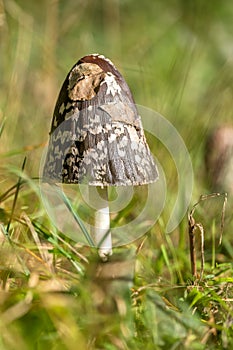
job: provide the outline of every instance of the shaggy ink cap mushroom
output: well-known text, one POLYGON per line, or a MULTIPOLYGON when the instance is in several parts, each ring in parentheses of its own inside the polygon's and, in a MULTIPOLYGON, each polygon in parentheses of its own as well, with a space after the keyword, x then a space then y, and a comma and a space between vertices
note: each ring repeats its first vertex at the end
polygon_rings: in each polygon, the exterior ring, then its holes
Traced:
MULTIPOLYGON (((110 60, 101 55, 91 54, 80 59, 69 72, 62 86, 55 108, 51 127, 49 144, 43 174, 43 181, 71 184, 84 184, 101 187, 106 192, 106 186, 131 186, 148 184, 154 182, 158 179, 158 170, 147 144, 140 117, 137 111, 131 91, 123 77, 110 60)), ((109 210, 104 207, 105 217, 109 216, 109 210)), ((103 219, 101 215, 96 219, 100 224, 103 219)), ((104 239, 100 247, 105 248, 104 239)), ((105 224, 105 232, 109 223, 105 224)))
POLYGON ((212 131, 208 134, 205 147, 205 162, 207 179, 212 190, 213 191, 225 191, 232 195, 233 193, 233 126, 231 125, 224 124, 215 127, 212 131))

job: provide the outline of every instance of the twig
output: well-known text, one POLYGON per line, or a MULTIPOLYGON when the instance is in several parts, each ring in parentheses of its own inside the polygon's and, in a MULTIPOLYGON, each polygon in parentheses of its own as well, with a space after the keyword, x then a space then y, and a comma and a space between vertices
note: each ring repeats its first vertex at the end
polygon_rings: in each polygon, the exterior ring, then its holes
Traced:
POLYGON ((188 224, 189 222, 189 233, 190 251, 191 269, 192 274, 195 278, 197 274, 196 265, 196 259, 195 242, 195 235, 194 230, 195 232, 196 225, 195 221, 192 215, 193 213, 193 209, 189 215, 188 224))
POLYGON ((222 241, 224 227, 225 217, 225 213, 227 201, 228 197, 227 198, 227 193, 223 193, 222 195, 224 195, 224 199, 222 211, 221 218, 221 229, 220 234, 219 245, 221 245, 222 241))

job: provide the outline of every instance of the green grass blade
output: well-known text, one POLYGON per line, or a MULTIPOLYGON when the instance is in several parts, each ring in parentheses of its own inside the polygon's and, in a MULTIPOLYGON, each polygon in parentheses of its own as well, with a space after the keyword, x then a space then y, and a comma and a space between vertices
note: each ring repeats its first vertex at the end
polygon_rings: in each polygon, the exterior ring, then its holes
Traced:
POLYGON ((64 203, 70 212, 73 216, 75 220, 78 224, 89 245, 93 247, 95 246, 95 244, 92 238, 86 228, 82 221, 78 215, 73 208, 73 207, 70 201, 66 195, 62 191, 58 191, 59 194, 64 203))
MULTIPOLYGON (((16 205, 19 192, 22 180, 21 175, 18 179, 18 182, 16 188, 15 195, 12 208, 10 217, 8 223, 6 231, 9 233, 9 231, 12 219, 14 214, 15 208, 16 205)), ((22 165, 22 169, 21 169, 23 173, 25 167, 26 161, 26 157, 25 157, 22 165)))

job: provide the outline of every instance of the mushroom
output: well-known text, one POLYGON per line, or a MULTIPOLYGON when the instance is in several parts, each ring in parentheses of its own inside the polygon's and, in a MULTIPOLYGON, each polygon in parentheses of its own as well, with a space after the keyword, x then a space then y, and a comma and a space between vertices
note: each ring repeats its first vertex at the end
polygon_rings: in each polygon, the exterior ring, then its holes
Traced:
POLYGON ((211 187, 215 190, 225 191, 229 192, 229 194, 233 195, 233 126, 224 124, 216 127, 210 132, 207 138, 205 149, 205 163, 207 175, 211 187))
POLYGON ((130 90, 125 80, 110 60, 99 54, 91 54, 80 59, 69 72, 62 86, 55 108, 51 128, 49 145, 43 175, 49 181, 70 184, 88 184, 90 192, 90 198, 94 197, 96 187, 101 193, 102 199, 96 209, 93 230, 94 240, 100 256, 103 261, 107 261, 112 252, 108 198, 108 186, 126 186, 143 185, 155 182, 158 178, 158 171, 146 141, 141 121, 130 90))

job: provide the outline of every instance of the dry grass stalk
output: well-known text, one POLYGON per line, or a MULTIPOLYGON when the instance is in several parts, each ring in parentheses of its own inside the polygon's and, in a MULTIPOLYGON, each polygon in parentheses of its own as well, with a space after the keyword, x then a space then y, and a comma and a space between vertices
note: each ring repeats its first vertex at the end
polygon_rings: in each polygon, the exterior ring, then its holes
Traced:
POLYGON ((196 223, 196 222, 193 216, 197 206, 202 202, 212 198, 215 198, 220 196, 224 196, 224 200, 221 214, 220 235, 219 244, 221 244, 222 240, 224 225, 225 214, 227 199, 227 193, 211 193, 213 194, 205 195, 201 195, 200 198, 197 203, 195 203, 188 216, 189 233, 190 251, 191 270, 193 277, 197 278, 196 256, 195 241, 195 233, 196 229, 198 229, 200 233, 201 237, 201 260, 200 281, 203 277, 204 269, 205 262, 204 251, 204 228, 202 224, 200 223, 196 223))

